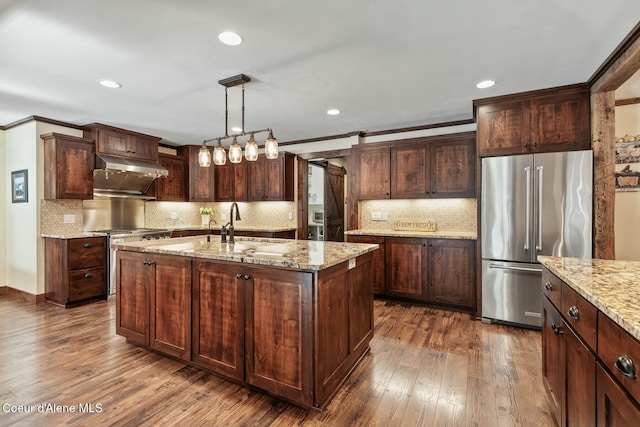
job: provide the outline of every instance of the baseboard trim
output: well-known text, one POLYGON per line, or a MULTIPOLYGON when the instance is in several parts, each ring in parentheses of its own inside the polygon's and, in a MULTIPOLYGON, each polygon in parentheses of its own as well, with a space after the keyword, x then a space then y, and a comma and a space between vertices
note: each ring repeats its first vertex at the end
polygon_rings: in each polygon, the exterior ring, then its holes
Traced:
POLYGON ((26 303, 33 304, 45 303, 45 294, 36 295, 20 290, 7 286, 2 286, 0 289, 0 295, 4 295, 16 297, 26 303))

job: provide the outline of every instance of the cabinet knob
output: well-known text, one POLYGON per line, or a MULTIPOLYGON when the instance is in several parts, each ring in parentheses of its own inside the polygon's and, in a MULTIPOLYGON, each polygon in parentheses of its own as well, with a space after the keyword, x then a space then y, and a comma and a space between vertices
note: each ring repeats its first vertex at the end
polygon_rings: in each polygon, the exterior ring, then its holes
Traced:
POLYGON ((87 278, 92 278, 93 276, 93 274, 89 273, 85 273, 84 276, 84 278, 89 279, 87 278))
POLYGON ((570 307, 567 313, 571 318, 577 321, 577 319, 578 321, 580 316, 579 309, 575 305, 571 307, 570 307))
POLYGON ((615 365, 619 372, 623 374, 623 375, 632 379, 635 379, 636 377, 635 367, 632 359, 625 353, 616 360, 615 365))
POLYGON ((557 325, 554 323, 552 323, 551 327, 555 335, 562 335, 563 333, 562 329, 561 331, 561 326, 557 325))
POLYGON ((90 243, 86 243, 82 246, 85 248, 92 248, 93 246, 94 245, 90 243))
POLYGON ((529 144, 528 143, 524 143, 524 147, 527 148, 529 147, 529 144))
POLYGON ((547 291, 551 291, 553 290, 553 286, 551 282, 549 281, 547 281, 544 286, 544 287, 547 291))
POLYGON ((244 280, 248 280, 252 277, 250 275, 246 274, 243 276, 244 280))
POLYGON ((242 278, 242 274, 241 273, 237 273, 236 276, 237 279, 241 279, 242 278))

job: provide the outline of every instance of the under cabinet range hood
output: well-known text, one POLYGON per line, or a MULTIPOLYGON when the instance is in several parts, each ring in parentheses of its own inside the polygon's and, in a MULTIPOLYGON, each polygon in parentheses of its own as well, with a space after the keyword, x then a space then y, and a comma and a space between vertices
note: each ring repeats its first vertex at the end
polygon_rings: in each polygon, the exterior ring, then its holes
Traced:
POLYGON ((149 198, 144 196, 155 179, 159 177, 168 177, 168 170, 164 167, 155 163, 133 159, 119 157, 102 154, 96 154, 96 168, 93 172, 94 198, 108 197, 106 198, 118 197, 149 198))

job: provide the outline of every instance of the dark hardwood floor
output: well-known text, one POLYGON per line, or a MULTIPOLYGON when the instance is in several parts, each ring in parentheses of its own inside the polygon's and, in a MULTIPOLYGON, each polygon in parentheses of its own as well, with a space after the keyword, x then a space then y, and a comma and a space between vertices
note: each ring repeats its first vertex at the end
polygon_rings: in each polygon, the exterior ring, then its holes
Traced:
POLYGON ((0 303, 0 426, 108 425, 253 426, 371 426, 554 426, 541 381, 541 338, 539 332, 497 325, 487 325, 471 319, 470 315, 385 301, 375 301, 376 330, 370 350, 324 412, 307 411, 132 345, 114 333, 115 302, 113 298, 81 307, 66 309, 47 304, 26 304, 14 296, 1 295, 0 303))

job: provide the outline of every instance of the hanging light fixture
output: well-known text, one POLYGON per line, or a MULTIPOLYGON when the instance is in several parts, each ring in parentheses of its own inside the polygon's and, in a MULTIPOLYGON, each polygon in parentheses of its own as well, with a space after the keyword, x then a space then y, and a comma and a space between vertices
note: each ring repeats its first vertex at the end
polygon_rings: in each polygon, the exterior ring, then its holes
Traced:
POLYGON ((198 157, 200 166, 207 167, 211 165, 211 153, 205 144, 217 139, 218 143, 213 152, 213 160, 215 165, 224 165, 226 162, 226 155, 224 147, 222 145, 222 140, 232 138, 233 136, 233 142, 229 148, 229 159, 231 163, 240 163, 242 160, 242 149, 237 141, 237 137, 250 135, 245 147, 244 154, 247 161, 257 161, 259 148, 254 135, 259 133, 268 132, 268 137, 265 142, 265 157, 268 159, 274 159, 278 158, 278 144, 271 128, 262 129, 260 130, 244 131, 244 114, 245 110, 244 99, 244 84, 252 80, 244 74, 241 74, 218 81, 218 83, 225 86, 225 135, 220 137, 209 139, 204 141, 198 157), (229 135, 228 130, 228 88, 232 87, 242 85, 242 132, 229 135))

